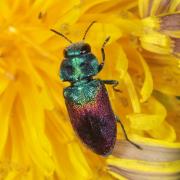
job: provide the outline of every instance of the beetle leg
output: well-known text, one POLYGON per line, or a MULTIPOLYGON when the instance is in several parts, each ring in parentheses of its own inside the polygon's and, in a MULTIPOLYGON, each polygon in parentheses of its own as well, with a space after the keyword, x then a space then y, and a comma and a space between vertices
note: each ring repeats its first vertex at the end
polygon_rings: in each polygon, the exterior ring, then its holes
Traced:
POLYGON ((143 149, 137 144, 131 141, 128 137, 124 127, 118 116, 115 115, 116 121, 120 123, 122 129, 126 140, 131 144, 133 145, 137 148, 141 150, 143 149))
POLYGON ((98 71, 99 73, 101 71, 104 65, 105 59, 105 53, 104 48, 108 41, 109 41, 110 37, 109 35, 105 40, 101 48, 102 60, 101 64, 99 64, 99 68, 98 71))
POLYGON ((115 87, 120 83, 116 80, 103 80, 101 81, 105 84, 112 85, 114 91, 119 92, 123 92, 115 87))

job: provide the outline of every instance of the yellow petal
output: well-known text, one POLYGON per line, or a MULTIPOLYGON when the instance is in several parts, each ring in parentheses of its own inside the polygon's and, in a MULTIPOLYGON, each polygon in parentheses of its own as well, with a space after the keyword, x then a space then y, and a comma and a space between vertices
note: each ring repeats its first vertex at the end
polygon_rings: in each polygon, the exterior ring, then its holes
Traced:
POLYGON ((149 99, 149 101, 144 104, 144 111, 148 114, 143 113, 139 114, 131 114, 127 115, 127 117, 131 122, 131 127, 137 129, 144 130, 148 130, 153 129, 159 127, 164 120, 166 116, 166 110, 157 100, 153 99, 149 99), (148 106, 148 110, 147 108, 148 106))
POLYGON ((17 88, 15 84, 13 83, 11 83, 7 88, 3 95, 1 96, 0 107, 0 116, 2 121, 3 119, 3 122, 0 127, 1 136, 0 137, 0 154, 2 154, 3 149, 5 145, 8 134, 9 124, 10 115, 13 105, 13 103, 17 93, 17 88), (13 88, 13 92, 12 90, 13 88))
POLYGON ((0 80, 1 78, 0 87, 0 94, 2 94, 6 88, 7 88, 9 83, 9 79, 3 74, 2 76, 0 73, 0 80))
POLYGON ((149 4, 150 4, 149 1, 151 0, 141 0, 137 1, 139 2, 139 7, 138 5, 139 9, 139 13, 141 18, 148 16, 149 4))
POLYGON ((20 84, 19 88, 21 89, 20 94, 19 94, 21 98, 22 104, 20 102, 20 107, 22 107, 23 111, 19 109, 17 109, 20 117, 24 135, 25 137, 25 141, 27 144, 29 151, 29 153, 32 159, 39 168, 44 174, 48 175, 52 173, 54 169, 54 164, 52 158, 51 146, 46 136, 44 126, 44 119, 43 121, 44 115, 42 109, 41 104, 38 103, 38 94, 36 89, 31 81, 27 82, 27 78, 26 80, 21 79, 23 80, 23 85, 20 84), (33 110, 35 109, 36 111, 33 110))
POLYGON ((176 140, 176 134, 174 128, 166 122, 164 122, 159 126, 158 126, 153 129, 147 132, 151 135, 151 136, 157 139, 161 139, 167 141, 172 142, 176 140))
POLYGON ((142 47, 145 49, 147 49, 149 51, 161 54, 168 54, 172 53, 173 49, 172 51, 172 43, 169 37, 163 34, 155 32, 150 33, 146 34, 145 34, 140 37, 142 47))
POLYGON ((169 9, 169 12, 173 13, 174 12, 179 11, 179 8, 180 4, 179 0, 173 0, 172 2, 171 0, 171 5, 169 9))
POLYGON ((180 83, 179 79, 180 75, 179 69, 178 67, 168 66, 153 66, 155 65, 151 66, 152 76, 153 74, 154 85, 155 89, 160 91, 166 94, 168 94, 178 96, 180 95, 179 89, 180 87, 180 83))
POLYGON ((154 17, 148 17, 141 20, 143 21, 141 21, 143 26, 145 27, 143 27, 144 31, 149 32, 151 32, 153 30, 159 30, 160 28, 160 20, 156 17, 152 16, 154 17))
POLYGON ((141 62, 144 69, 145 78, 144 81, 143 86, 140 92, 142 97, 140 101, 143 102, 145 102, 150 96, 153 90, 153 82, 151 73, 149 68, 146 62, 143 58, 143 57, 139 55, 141 57, 139 58, 141 62))
POLYGON ((178 178, 178 174, 180 165, 180 161, 164 162, 161 163, 136 160, 118 159, 113 157, 108 159, 109 169, 108 167, 109 170, 123 175, 129 179, 129 178, 134 179, 134 178, 141 179, 147 177, 147 176, 151 178, 148 179, 152 179, 152 177, 160 178, 173 177, 178 178))
POLYGON ((173 12, 177 10, 176 8, 178 5, 179 4, 178 0, 171 0, 173 1, 165 0, 157 0, 153 1, 149 0, 143 1, 144 0, 139 0, 139 10, 141 18, 149 16, 155 16, 153 15, 163 14, 167 12, 173 12))
POLYGON ((81 176, 79 178, 85 179, 89 177, 91 173, 90 174, 90 170, 86 160, 85 161, 85 157, 83 155, 81 150, 80 149, 79 145, 76 142, 73 146, 73 144, 70 144, 68 147, 68 152, 70 160, 70 161, 73 165, 75 168, 75 170, 80 172, 81 176), (79 156, 74 155, 76 154, 79 156), (77 162, 78 160, 78 164, 77 162))
POLYGON ((8 2, 7 4, 6 0, 2 0, 1 2, 0 0, 0 12, 1 16, 5 19, 9 19, 8 18, 11 14, 10 8, 8 6, 8 2))
POLYGON ((136 92, 135 88, 131 79, 131 78, 128 73, 126 73, 123 80, 124 80, 125 84, 126 84, 127 88, 131 101, 134 113, 140 113, 141 111, 140 103, 136 92))

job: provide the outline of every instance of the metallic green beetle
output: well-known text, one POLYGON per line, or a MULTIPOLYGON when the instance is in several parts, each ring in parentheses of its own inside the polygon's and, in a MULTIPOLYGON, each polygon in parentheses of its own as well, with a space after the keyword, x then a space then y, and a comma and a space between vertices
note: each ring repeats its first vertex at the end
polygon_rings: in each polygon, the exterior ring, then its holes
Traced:
POLYGON ((71 123, 75 131, 82 141, 84 143, 91 149, 96 153, 103 156, 111 154, 112 151, 115 144, 116 138, 117 129, 116 120, 120 123, 126 139, 128 141, 135 146, 140 149, 140 146, 136 144, 129 140, 126 133, 122 123, 113 112, 109 99, 105 84, 113 85, 113 89, 116 91, 120 91, 114 87, 118 85, 118 81, 114 80, 107 80, 93 79, 93 77, 101 71, 104 65, 105 55, 104 48, 110 37, 106 38, 103 44, 101 49, 102 55, 102 63, 99 64, 97 59, 91 51, 90 45, 84 42, 87 33, 89 29, 95 21, 94 21, 88 27, 81 42, 74 43, 62 34, 52 29, 50 30, 60 35, 72 44, 64 49, 64 58, 61 64, 60 71, 60 77, 63 81, 67 81, 71 83, 71 85, 64 89, 64 96, 71 123))

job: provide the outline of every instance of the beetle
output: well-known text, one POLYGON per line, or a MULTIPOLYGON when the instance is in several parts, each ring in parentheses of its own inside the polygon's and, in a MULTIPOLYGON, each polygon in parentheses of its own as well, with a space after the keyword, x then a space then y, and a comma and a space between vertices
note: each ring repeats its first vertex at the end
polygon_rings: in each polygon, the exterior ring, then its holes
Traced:
POLYGON ((101 48, 102 58, 102 62, 99 64, 97 59, 95 55, 91 52, 91 48, 89 44, 85 42, 85 38, 89 29, 95 22, 94 20, 88 27, 84 34, 82 41, 74 43, 63 34, 53 29, 50 30, 61 36, 67 40, 70 44, 69 46, 64 49, 64 58, 61 64, 60 69, 60 77, 63 81, 67 81, 71 83, 70 86, 65 88, 63 93, 65 100, 65 102, 70 119, 72 125, 74 130, 84 144, 85 144, 94 152, 99 155, 105 156, 110 155, 112 151, 116 142, 117 126, 116 122, 119 122, 121 126, 125 136, 126 140, 132 144, 139 149, 141 149, 140 146, 129 140, 123 125, 118 117, 114 113, 111 106, 107 91, 105 85, 106 84, 112 85, 115 91, 120 91, 115 87, 118 85, 118 81, 114 80, 110 80, 92 79, 97 74, 103 69, 105 60, 105 53, 104 49, 110 37, 106 38, 101 48))

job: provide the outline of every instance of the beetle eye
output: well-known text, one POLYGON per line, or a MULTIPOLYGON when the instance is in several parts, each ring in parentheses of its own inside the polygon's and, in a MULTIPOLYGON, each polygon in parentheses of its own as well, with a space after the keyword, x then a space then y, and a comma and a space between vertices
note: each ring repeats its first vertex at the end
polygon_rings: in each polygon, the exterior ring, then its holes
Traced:
POLYGON ((80 52, 82 54, 88 53, 91 52, 91 49, 89 45, 88 44, 84 44, 81 49, 80 52))

